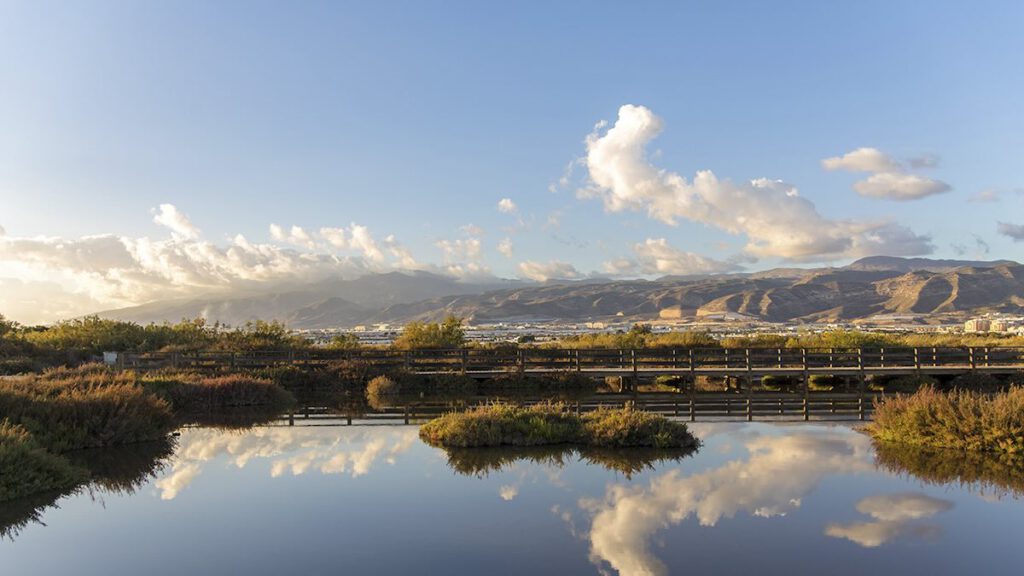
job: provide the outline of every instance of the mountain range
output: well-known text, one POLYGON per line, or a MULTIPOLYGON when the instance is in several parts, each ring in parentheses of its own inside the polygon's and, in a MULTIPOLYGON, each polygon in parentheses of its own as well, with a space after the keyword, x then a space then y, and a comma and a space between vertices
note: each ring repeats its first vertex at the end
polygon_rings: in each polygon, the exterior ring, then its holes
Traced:
POLYGON ((236 326, 252 319, 279 320, 296 329, 342 328, 379 323, 399 324, 414 320, 437 320, 450 313, 466 318, 473 324, 505 322, 580 322, 708 319, 726 317, 774 322, 857 321, 889 315, 955 317, 984 312, 1024 313, 1024 265, 1011 261, 932 260, 920 258, 868 257, 846 266, 808 269, 782 268, 753 273, 661 278, 654 280, 608 280, 564 281, 535 284, 506 280, 468 284, 428 272, 374 274, 353 280, 330 280, 293 288, 231 297, 214 297, 155 302, 98 314, 103 317, 147 323, 200 317, 236 326))

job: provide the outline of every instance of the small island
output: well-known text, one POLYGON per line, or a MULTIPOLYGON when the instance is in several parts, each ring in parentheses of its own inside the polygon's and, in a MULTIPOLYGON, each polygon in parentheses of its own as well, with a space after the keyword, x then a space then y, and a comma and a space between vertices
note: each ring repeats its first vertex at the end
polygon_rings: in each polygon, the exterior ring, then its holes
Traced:
POLYGON ((420 428, 419 436, 428 444, 449 448, 463 448, 509 446, 538 446, 568 444, 591 447, 616 448, 633 448, 640 447, 666 449, 694 450, 699 447, 699 440, 691 434, 685 423, 673 421, 662 416, 625 407, 620 409, 601 409, 581 414, 576 413, 563 404, 553 403, 524 406, 506 403, 494 403, 478 406, 462 412, 452 412, 429 421, 420 428))

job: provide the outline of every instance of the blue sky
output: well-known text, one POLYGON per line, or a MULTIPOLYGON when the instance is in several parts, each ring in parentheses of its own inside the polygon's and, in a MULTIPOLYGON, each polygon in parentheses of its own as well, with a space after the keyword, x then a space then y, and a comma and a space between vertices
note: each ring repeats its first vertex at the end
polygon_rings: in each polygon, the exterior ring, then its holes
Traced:
MULTIPOLYGON (((323 2, 32 2, 0 4, 0 210, 0 276, 9 296, 0 296, 0 312, 39 307, 26 293, 68 296, 40 317, 269 281, 310 278, 326 269, 307 270, 270 247, 336 263, 342 273, 414 267, 462 275, 549 278, 616 274, 644 276, 710 270, 844 262, 873 251, 946 257, 1024 259, 1023 196, 1024 116, 1021 112, 1024 5, 1017 2, 772 2, 637 3, 323 2), (625 104, 639 106, 659 123, 653 140, 623 144, 645 152, 641 164, 692 180, 699 169, 741 185, 758 178, 785 181, 822 216, 820 227, 843 221, 829 238, 806 238, 799 249, 754 247, 750 227, 731 227, 737 195, 701 197, 695 206, 677 201, 693 192, 664 179, 656 192, 616 172, 585 199, 576 191, 595 188, 588 136, 604 137, 625 104), (189 254, 236 245, 241 233, 253 257, 245 265, 275 268, 275 274, 245 275, 189 254), (857 194, 855 183, 889 172, 925 196, 912 200, 857 194), (854 158, 830 171, 821 162, 863 148, 881 153, 866 160, 898 167, 872 173, 854 158), (171 204, 196 234, 154 223, 161 204, 171 204), (384 255, 376 261, 351 239, 355 223, 384 255), (815 250, 811 244, 861 234, 865 239, 847 248, 815 250), (308 241, 271 234, 271 224, 301 227, 308 241), (322 228, 345 228, 336 247, 318 234, 322 228), (671 226, 650 207, 675 202, 671 226), (514 213, 497 210, 503 197, 515 202, 514 213), (917 169, 910 160, 928 158, 938 165, 917 169), (880 232, 901 240, 870 241, 880 232), (102 236, 118 242, 81 241, 102 236), (505 239, 511 256, 498 252, 505 239)), ((639 174, 623 162, 637 158, 605 157, 606 167, 639 174)), ((777 223, 793 216, 781 203, 777 223)))

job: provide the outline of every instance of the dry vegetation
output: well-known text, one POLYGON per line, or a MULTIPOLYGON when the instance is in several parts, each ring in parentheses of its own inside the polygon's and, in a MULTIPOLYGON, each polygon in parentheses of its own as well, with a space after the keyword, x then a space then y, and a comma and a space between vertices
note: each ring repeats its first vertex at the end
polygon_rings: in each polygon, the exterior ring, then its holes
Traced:
POLYGON ((561 444, 616 448, 633 447, 649 447, 669 449, 695 449, 699 443, 683 423, 672 421, 662 416, 631 409, 603 409, 579 415, 569 410, 566 405, 555 403, 534 405, 528 407, 503 403, 478 406, 463 412, 453 412, 435 419, 420 427, 420 437, 430 445, 461 448, 507 446, 539 446, 561 444))
POLYGON ((957 389, 944 393, 928 385, 911 395, 896 395, 880 402, 875 406, 874 420, 866 429, 878 441, 902 443, 933 448, 983 452, 997 452, 1024 457, 1024 388, 1014 387, 1006 391, 993 394, 957 389))

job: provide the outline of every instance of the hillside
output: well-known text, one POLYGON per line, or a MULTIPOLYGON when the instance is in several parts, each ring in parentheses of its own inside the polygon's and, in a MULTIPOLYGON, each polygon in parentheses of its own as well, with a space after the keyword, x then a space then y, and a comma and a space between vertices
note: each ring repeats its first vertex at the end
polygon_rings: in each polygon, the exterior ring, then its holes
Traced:
POLYGON ((663 278, 655 280, 611 280, 521 285, 496 289, 494 285, 468 285, 440 276, 425 273, 376 275, 350 281, 332 281, 292 291, 235 298, 158 303, 101 314, 108 317, 147 322, 202 316, 234 325, 255 318, 282 320, 295 328, 330 328, 382 322, 395 324, 416 320, 436 320, 452 312, 475 323, 518 322, 696 319, 726 314, 771 322, 852 321, 885 314, 918 315, 967 313, 985 311, 1024 312, 1024 266, 1008 261, 985 262, 887 258, 868 258, 841 268, 791 269, 691 278, 663 278))

